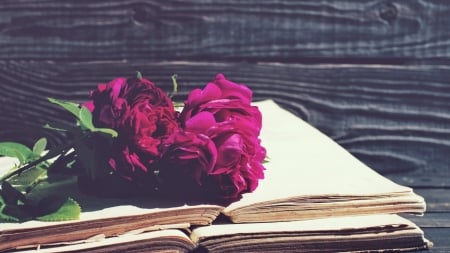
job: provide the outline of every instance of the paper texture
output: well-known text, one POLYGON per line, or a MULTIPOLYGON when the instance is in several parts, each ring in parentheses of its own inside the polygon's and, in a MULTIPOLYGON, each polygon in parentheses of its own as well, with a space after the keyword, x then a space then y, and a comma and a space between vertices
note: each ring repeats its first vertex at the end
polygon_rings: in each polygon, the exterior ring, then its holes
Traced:
MULTIPOLYGON (((259 205, 269 205, 294 209, 297 204, 299 209, 304 210, 310 207, 317 210, 324 203, 324 208, 329 208, 331 203, 349 207, 361 205, 373 206, 384 202, 384 205, 394 205, 401 203, 407 204, 402 211, 421 213, 425 211, 425 204, 423 198, 413 193, 411 188, 399 185, 384 177, 365 165, 331 139, 304 121, 287 111, 282 109, 271 100, 255 103, 263 113, 263 126, 261 135, 262 143, 266 147, 270 162, 265 164, 265 179, 260 181, 259 187, 252 193, 245 194, 241 200, 225 208, 224 213, 231 216, 236 216, 246 212, 243 208, 247 207, 251 209, 259 205)), ((234 221, 241 222, 237 216, 234 221)), ((396 212, 395 210, 391 210, 387 212, 396 212)), ((395 205, 390 208, 395 209, 395 205)))
POLYGON ((337 217, 314 220, 283 222, 214 225, 206 227, 201 227, 193 230, 191 237, 193 242, 201 245, 210 252, 299 252, 363 252, 406 251, 424 249, 432 245, 424 239, 422 231, 411 222, 399 216, 382 214, 376 215, 337 217))
POLYGON ((163 253, 172 252, 188 252, 194 249, 196 245, 181 231, 172 229, 167 229, 158 231, 129 235, 129 234, 116 237, 108 238, 101 237, 93 238, 89 241, 81 244, 67 245, 48 248, 39 248, 21 251, 23 253, 31 253, 35 252, 44 253, 73 252, 92 252, 101 253, 99 252, 110 253, 114 248, 114 252, 148 252, 150 248, 152 252, 159 252, 163 253))

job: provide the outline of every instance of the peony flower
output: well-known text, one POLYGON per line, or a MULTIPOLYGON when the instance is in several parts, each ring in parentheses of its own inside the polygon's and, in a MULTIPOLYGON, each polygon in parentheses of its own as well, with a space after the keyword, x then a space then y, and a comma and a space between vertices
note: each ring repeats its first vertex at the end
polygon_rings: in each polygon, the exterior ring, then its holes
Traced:
POLYGON ((92 100, 85 103, 84 102, 84 106, 88 108, 93 114, 93 118, 94 124, 98 127, 102 127, 111 128, 116 130, 120 128, 123 124, 124 120, 128 114, 129 109, 129 105, 127 100, 123 95, 123 90, 126 85, 126 78, 118 78, 113 80, 107 84, 99 84, 96 90, 92 91, 90 96, 92 100))
POLYGON ((173 132, 178 129, 178 123, 175 111, 171 107, 153 106, 147 103, 141 103, 136 104, 130 111, 130 114, 126 122, 126 127, 127 135, 130 136, 131 141, 141 150, 155 156, 159 156, 161 140, 173 132))
POLYGON ((251 105, 252 97, 252 93, 248 86, 236 84, 226 79, 222 74, 218 74, 213 82, 208 83, 203 90, 200 89, 196 89, 190 92, 186 101, 185 102, 185 106, 181 114, 181 123, 184 124, 191 118, 197 114, 203 112, 208 112, 212 113, 216 121, 220 122, 232 120, 242 120, 249 121, 249 124, 256 130, 256 134, 259 135, 262 123, 262 117, 258 108, 251 105))
POLYGON ((196 89, 190 92, 181 113, 176 112, 169 97, 149 80, 136 78, 131 79, 117 78, 106 84, 101 84, 91 94, 91 100, 84 104, 93 114, 95 127, 113 127, 118 133, 118 137, 114 140, 108 160, 109 167, 117 175, 137 184, 145 185, 147 180, 150 188, 161 182, 160 189, 167 193, 190 194, 189 198, 204 196, 218 200, 236 200, 244 193, 254 191, 260 179, 264 178, 264 169, 262 165, 266 152, 259 138, 262 122, 262 116, 258 108, 252 105, 252 92, 247 86, 235 83, 218 74, 214 80, 201 89, 196 89))
POLYGON ((103 127, 112 128, 117 131, 119 136, 112 145, 115 147, 127 147, 110 154, 109 164, 112 170, 126 179, 133 180, 140 176, 138 172, 145 172, 150 171, 149 167, 159 159, 161 155, 161 144, 164 139, 179 128, 178 119, 178 114, 175 110, 171 101, 164 91, 157 87, 149 80, 142 78, 133 78, 129 79, 121 78, 117 78, 106 84, 99 84, 96 90, 91 92, 91 100, 83 104, 93 113, 93 122, 96 127, 103 127))
MULTIPOLYGON (((186 161, 183 157, 180 144, 168 139, 165 143, 165 149, 162 159, 164 164, 170 164, 172 168, 178 167, 183 168, 183 173, 168 173, 164 170, 171 170, 165 167, 161 168, 161 175, 165 181, 192 181, 202 188, 205 194, 213 198, 230 199, 235 199, 240 197, 242 193, 254 191, 258 184, 258 180, 264 177, 262 162, 265 158, 266 152, 262 146, 259 137, 262 121, 262 117, 258 108, 251 105, 252 95, 250 89, 243 85, 236 84, 226 79, 223 75, 219 73, 214 81, 207 84, 203 90, 197 89, 192 91, 185 102, 185 106, 180 116, 180 123, 186 136, 201 136, 208 139, 215 147, 210 149, 217 153, 213 166, 209 163, 207 168, 200 162, 193 163, 185 166, 186 161), (173 150, 179 150, 178 155, 166 155, 170 150, 173 154, 173 150), (164 160, 170 158, 170 163, 164 160)), ((193 160, 203 160, 204 152, 190 152, 189 158, 193 160)))
POLYGON ((112 170, 116 172, 116 173, 124 178, 131 180, 134 179, 132 175, 146 173, 148 169, 144 161, 142 161, 140 155, 134 151, 133 151, 126 145, 123 149, 118 149, 113 153, 108 162, 112 170))
POLYGON ((217 151, 215 145, 210 138, 203 134, 199 134, 191 132, 180 131, 173 134, 163 142, 163 155, 158 165, 159 171, 159 175, 162 181, 165 190, 176 194, 176 190, 180 193, 195 192, 201 187, 204 176, 209 174, 215 166, 217 158, 217 151))

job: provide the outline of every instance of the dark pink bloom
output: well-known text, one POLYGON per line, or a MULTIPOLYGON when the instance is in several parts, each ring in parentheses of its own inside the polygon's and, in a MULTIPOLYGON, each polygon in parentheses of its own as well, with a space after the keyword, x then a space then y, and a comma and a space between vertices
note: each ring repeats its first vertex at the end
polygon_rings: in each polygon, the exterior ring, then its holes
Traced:
POLYGON ((166 180, 169 184, 172 180, 179 181, 195 181, 198 185, 202 185, 202 177, 211 173, 216 163, 217 157, 217 151, 215 146, 211 139, 205 135, 200 133, 199 134, 191 132, 180 131, 174 133, 164 141, 163 148, 163 156, 159 167, 162 178, 166 180))
POLYGON ((257 107, 251 105, 252 97, 252 93, 248 86, 236 84, 226 79, 222 74, 218 74, 213 82, 208 83, 204 89, 196 89, 189 93, 188 98, 185 102, 185 106, 181 114, 181 120, 182 124, 197 114, 204 111, 212 113, 216 121, 220 122, 232 120, 247 120, 256 130, 258 135, 261 128, 262 118, 260 111, 257 107))
POLYGON ((119 175, 129 180, 132 180, 136 174, 146 173, 149 170, 145 164, 137 153, 133 151, 127 146, 122 149, 117 150, 117 152, 112 154, 111 158, 109 160, 109 164, 112 170, 116 172, 119 175))
POLYGON ((118 78, 113 80, 107 84, 99 84, 96 90, 91 92, 91 100, 83 104, 93 113, 94 124, 99 127, 106 127, 116 129, 120 128, 123 124, 124 120, 128 114, 129 108, 128 102, 121 92, 121 91, 126 85, 126 78, 118 78))
POLYGON ((190 92, 181 113, 176 112, 169 97, 149 80, 134 78, 130 79, 118 78, 106 84, 99 84, 96 90, 91 92, 91 100, 82 104, 92 112, 95 126, 115 129, 119 135, 107 150, 108 164, 116 174, 148 189, 152 189, 161 183, 160 189, 180 195, 185 194, 206 196, 214 199, 231 200, 237 199, 244 193, 255 190, 260 179, 264 178, 264 168, 262 164, 267 152, 262 146, 259 137, 262 121, 262 115, 258 108, 252 105, 252 92, 247 86, 227 80, 221 73, 202 89, 196 89, 190 92))
MULTIPOLYGON (((252 97, 251 90, 244 85, 236 84, 226 79, 222 74, 218 74, 213 82, 208 83, 203 90, 197 89, 192 91, 185 102, 185 106, 180 116, 181 125, 185 132, 193 136, 201 135, 209 139, 214 145, 214 149, 217 157, 212 167, 207 169, 199 163, 191 164, 187 167, 183 165, 186 161, 178 156, 171 156, 170 164, 173 168, 184 167, 187 172, 171 174, 171 178, 165 177, 166 181, 174 180, 179 181, 192 179, 204 188, 204 192, 214 198, 231 199, 239 198, 242 193, 253 191, 257 187, 259 179, 264 177, 262 162, 265 158, 266 152, 262 146, 259 137, 262 121, 262 117, 258 108, 251 105, 252 97), (184 175, 196 175, 188 178, 184 175)), ((174 144, 180 150, 181 145, 167 141, 164 146, 171 151, 174 144)), ((191 152, 191 158, 202 159, 203 152, 191 152)), ((163 160, 167 158, 164 153, 163 160)), ((167 168, 161 168, 162 172, 167 168)), ((168 174, 162 173, 163 176, 168 174)))
POLYGON ((106 84, 99 84, 96 90, 91 92, 91 100, 83 104, 92 112, 95 126, 115 129, 119 135, 113 144, 113 147, 127 147, 119 152, 111 154, 110 165, 113 170, 118 174, 131 180, 138 175, 132 175, 138 171, 147 172, 149 166, 159 159, 161 154, 161 144, 164 139, 179 128, 178 118, 178 114, 174 109, 172 102, 165 92, 146 79, 130 78, 132 79, 118 78, 106 84))

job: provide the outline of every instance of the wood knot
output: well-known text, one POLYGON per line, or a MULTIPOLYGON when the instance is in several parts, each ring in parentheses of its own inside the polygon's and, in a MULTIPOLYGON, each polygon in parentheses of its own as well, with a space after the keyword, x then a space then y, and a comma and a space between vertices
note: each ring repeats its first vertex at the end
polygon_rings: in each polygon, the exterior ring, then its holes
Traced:
POLYGON ((380 18, 390 23, 396 19, 398 15, 398 10, 396 6, 393 3, 389 2, 384 2, 386 3, 382 3, 379 8, 379 14, 380 18))
POLYGON ((133 19, 138 23, 143 23, 147 20, 148 16, 147 12, 146 12, 145 8, 140 7, 136 7, 134 8, 133 9, 134 13, 133 15, 133 19))

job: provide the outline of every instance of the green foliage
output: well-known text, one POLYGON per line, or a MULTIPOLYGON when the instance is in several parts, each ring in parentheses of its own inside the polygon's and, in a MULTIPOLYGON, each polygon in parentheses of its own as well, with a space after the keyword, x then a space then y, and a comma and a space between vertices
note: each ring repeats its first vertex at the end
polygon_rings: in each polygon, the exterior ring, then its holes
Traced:
POLYGON ((103 133, 109 135, 114 138, 118 136, 117 130, 116 132, 114 129, 104 128, 93 128, 95 129, 90 129, 92 130, 90 131, 103 133))
POLYGON ((20 164, 23 164, 27 162, 32 156, 33 158, 33 152, 31 149, 24 145, 19 143, 13 142, 0 142, 0 156, 14 157, 18 159, 20 164))
POLYGON ((172 93, 168 96, 171 98, 177 94, 178 90, 178 86, 176 78, 177 78, 177 74, 175 74, 171 76, 173 87, 172 93))
MULTIPOLYGON (((100 132, 111 136, 112 137, 117 137, 118 133, 115 130, 107 128, 98 128, 94 126, 93 121, 92 113, 84 106, 80 106, 75 103, 65 101, 61 101, 53 98, 48 98, 49 101, 62 107, 74 115, 77 120, 77 124, 81 127, 82 130, 88 130, 92 132, 100 132)), ((55 128, 59 130, 61 128, 57 127, 55 128)))
POLYGON ((71 198, 63 197, 46 196, 38 201, 31 201, 27 196, 16 189, 10 184, 5 181, 2 184, 2 188, 0 192, 0 222, 22 222, 33 219, 44 221, 62 221, 79 219, 81 213, 81 209, 78 203, 71 198))
POLYGON ((31 191, 38 183, 46 178, 47 178, 47 170, 48 164, 43 163, 38 166, 35 166, 23 172, 20 175, 16 175, 12 177, 7 181, 12 185, 19 191, 23 193, 26 193, 31 191))
POLYGON ((52 98, 48 98, 48 100, 52 103, 56 104, 62 107, 71 113, 76 117, 78 118, 79 113, 80 109, 79 105, 75 103, 67 101, 63 101, 52 98))
POLYGON ((118 134, 115 130, 107 128, 98 128, 94 126, 93 121, 92 113, 85 107, 81 107, 79 114, 79 121, 82 128, 90 130, 92 132, 99 132, 104 133, 108 135, 111 135, 111 137, 116 137, 119 135, 118 134))
POLYGON ((65 202, 54 212, 38 217, 36 217, 37 220, 44 221, 59 221, 76 220, 80 218, 81 210, 82 212, 81 208, 77 202, 71 198, 67 198, 65 202))
POLYGON ((47 139, 41 138, 35 143, 31 149, 22 144, 13 142, 4 142, 0 143, 0 152, 2 156, 14 157, 18 159, 20 164, 13 167, 7 174, 0 178, 1 185, 0 194, 0 222, 22 222, 33 219, 38 219, 44 221, 71 220, 79 218, 81 210, 78 204, 72 199, 65 197, 63 202, 57 198, 46 197, 37 203, 28 199, 27 194, 41 181, 47 178, 47 170, 51 164, 47 160, 56 156, 64 156, 68 147, 65 145, 59 148, 53 149, 46 153, 47 139))
POLYGON ((54 131, 67 132, 67 127, 62 124, 61 124, 54 122, 55 123, 48 124, 48 123, 44 125, 44 128, 54 130, 54 131))
POLYGON ((142 73, 139 71, 137 71, 136 74, 136 78, 141 79, 143 78, 142 73))
POLYGON ((61 197, 47 196, 41 199, 35 204, 37 200, 30 200, 27 195, 37 184, 48 176, 48 170, 54 166, 65 168, 73 164, 76 158, 70 151, 73 147, 76 154, 82 157, 81 161, 90 177, 95 178, 101 166, 97 158, 101 156, 102 145, 106 144, 119 135, 115 130, 106 128, 98 128, 94 126, 92 113, 87 108, 71 102, 48 98, 50 102, 60 106, 71 113, 76 118, 76 127, 57 124, 44 126, 56 130, 70 132, 73 139, 69 142, 47 151, 47 141, 44 137, 40 139, 30 148, 20 143, 10 142, 0 142, 0 156, 16 157, 20 163, 0 178, 1 187, 0 192, 0 222, 21 222, 32 219, 44 221, 60 221, 78 219, 82 210, 77 202, 69 197, 61 197), (102 141, 92 141, 89 137, 102 141), (48 161, 53 158, 53 163, 48 161), (93 143, 88 144, 89 140, 93 143))
POLYGON ((46 169, 48 166, 48 162, 44 161, 39 161, 42 159, 41 156, 44 152, 46 148, 47 142, 46 138, 41 138, 34 144, 32 150, 23 144, 12 142, 4 142, 0 143, 0 155, 17 158, 20 163, 13 167, 4 175, 0 175, 0 183, 7 179, 8 179, 21 172, 21 169, 24 164, 28 165, 33 164, 33 166, 30 166, 30 171, 22 174, 21 180, 17 180, 14 184, 22 191, 29 191, 41 179, 46 177, 46 169))
POLYGON ((27 202, 25 201, 27 200, 25 195, 16 189, 9 183, 5 181, 1 184, 1 188, 2 186, 1 192, 0 192, 5 204, 8 205, 13 205, 15 206, 22 205, 27 202))
POLYGON ((40 138, 34 145, 32 151, 34 155, 39 157, 45 151, 47 144, 47 139, 45 138, 40 138))
POLYGON ((4 213, 6 206, 6 204, 2 196, 0 194, 0 222, 17 222, 21 221, 19 219, 15 217, 4 213))
POLYGON ((91 112, 85 107, 81 107, 79 113, 78 118, 82 127, 82 128, 91 130, 94 129, 95 129, 93 122, 93 118, 91 112))

